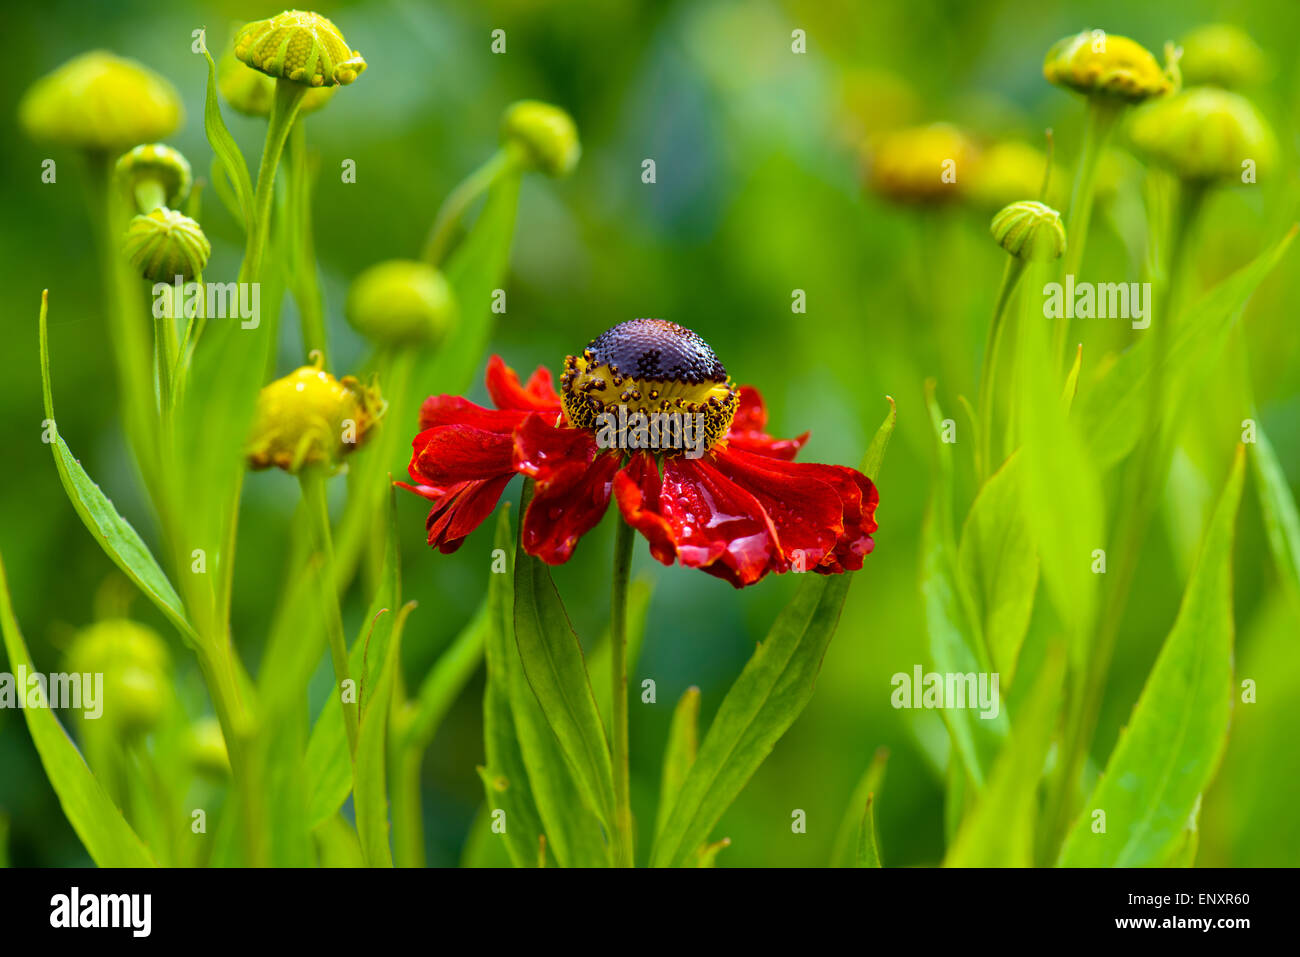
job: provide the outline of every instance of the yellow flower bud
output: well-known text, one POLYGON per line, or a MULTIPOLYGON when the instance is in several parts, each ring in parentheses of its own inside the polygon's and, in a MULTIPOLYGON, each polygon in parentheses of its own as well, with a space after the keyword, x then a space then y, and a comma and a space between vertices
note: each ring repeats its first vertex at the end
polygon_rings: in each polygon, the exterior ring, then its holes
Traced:
POLYGON ((273 466, 295 474, 306 466, 319 465, 332 467, 362 444, 387 409, 377 388, 363 386, 355 377, 347 376, 340 381, 321 369, 319 357, 316 365, 305 366, 265 386, 259 394, 252 433, 247 448, 247 462, 252 469, 262 469, 273 466))
POLYGON ((1061 39, 1050 48, 1044 62, 1044 76, 1050 82, 1090 96, 1101 96, 1127 102, 1137 102, 1169 92, 1174 84, 1149 50, 1131 39, 1099 30, 1086 30, 1078 34, 1061 39))
POLYGON ((1020 201, 1008 205, 993 217, 990 230, 994 238, 1008 253, 1021 259, 1042 261, 1060 258, 1065 252, 1067 245, 1066 231, 1056 210, 1037 201, 1020 201))
POLYGON ((129 224, 124 240, 124 250, 131 263, 145 278, 158 282, 171 282, 178 276, 187 281, 204 270, 211 252, 211 245, 196 221, 172 209, 159 207, 146 214, 134 216, 129 224))
POLYGON ((116 163, 115 174, 124 191, 142 214, 160 207, 179 207, 187 197, 192 185, 192 171, 189 163, 179 151, 163 144, 144 144, 135 147, 120 157, 116 163))
POLYGON ((65 667, 68 672, 104 675, 102 718, 122 734, 144 733, 156 727, 166 708, 170 694, 170 658, 165 643, 152 629, 126 619, 115 619, 100 622, 81 630, 74 639, 66 655, 65 667))
POLYGON ((955 199, 965 187, 966 178, 977 155, 975 148, 965 134, 953 126, 945 123, 936 123, 927 126, 897 131, 881 135, 869 152, 869 184, 877 193, 890 200, 906 203, 938 203, 955 199))
POLYGON ((359 52, 350 49, 338 28, 328 19, 315 13, 294 10, 284 12, 268 19, 248 23, 238 31, 234 43, 234 54, 238 59, 269 76, 315 87, 351 84, 367 67, 359 52))
POLYGON ((198 771, 214 779, 223 779, 231 773, 227 747, 220 724, 215 717, 207 716, 197 721, 190 727, 187 737, 187 753, 192 766, 198 771))
MULTIPOLYGON (((270 114, 275 91, 275 80, 263 73, 244 64, 230 50, 225 53, 217 63, 218 88, 225 100, 237 111, 246 115, 266 117, 270 114)), ((338 88, 332 85, 312 88, 305 93, 301 101, 300 112, 307 113, 320 109, 329 102, 338 88)))
POLYGON ((1208 85, 1231 89, 1237 89, 1255 84, 1265 73, 1267 69, 1266 55, 1250 36, 1235 26, 1224 24, 1202 26, 1188 34, 1181 43, 1183 54, 1180 65, 1184 82, 1191 86, 1208 85))
POLYGON ((1185 181, 1239 180, 1248 168, 1252 174, 1269 170, 1277 160, 1277 143, 1267 121, 1251 101, 1240 95, 1212 87, 1198 87, 1142 107, 1132 117, 1128 131, 1134 148, 1151 162, 1169 169, 1185 181))
POLYGON ((399 345, 426 345, 440 342, 457 317, 456 301, 450 285, 440 271, 423 261, 391 260, 370 267, 354 280, 348 295, 346 313, 351 325, 368 338, 379 343, 399 345))
POLYGON ((501 131, 503 143, 516 145, 530 166, 552 177, 562 177, 572 172, 579 159, 581 151, 577 128, 571 116, 561 108, 536 100, 523 100, 512 104, 503 115, 501 131))
MULTIPOLYGON (((980 155, 965 190, 971 202, 983 210, 997 210, 1026 196, 1037 196, 1041 188, 1048 161, 1046 152, 1020 141, 1006 141, 992 146, 980 155)), ((1053 163, 1047 198, 1051 205, 1061 205, 1067 198, 1067 182, 1065 172, 1053 163)))
POLYGON ((32 139, 90 150, 118 153, 135 144, 163 139, 175 132, 184 120, 179 94, 170 82, 134 60, 121 58, 107 51, 94 51, 77 56, 36 82, 23 97, 19 110, 21 125, 32 139))

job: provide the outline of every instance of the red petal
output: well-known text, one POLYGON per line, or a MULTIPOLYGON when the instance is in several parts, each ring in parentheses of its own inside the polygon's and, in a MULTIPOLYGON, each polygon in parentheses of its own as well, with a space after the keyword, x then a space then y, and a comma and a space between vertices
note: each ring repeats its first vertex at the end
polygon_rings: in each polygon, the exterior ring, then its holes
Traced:
POLYGON ((512 462, 513 440, 509 433, 490 431, 466 425, 447 425, 428 429, 420 433, 413 442, 414 453, 408 470, 417 483, 445 487, 469 481, 484 480, 512 474, 514 470, 512 462))
POLYGON ((509 473, 486 481, 465 482, 450 488, 434 505, 427 518, 428 542, 446 555, 455 551, 463 544, 464 539, 480 525, 492 512, 513 474, 509 473))
POLYGON ((560 399, 554 387, 550 371, 540 365, 525 386, 521 386, 516 372, 505 364, 499 355, 494 355, 489 359, 486 376, 486 384, 490 396, 499 409, 543 412, 560 410, 560 399))
POLYGON ((426 398, 421 408, 419 424, 422 432, 434 427, 453 424, 468 425, 489 431, 509 433, 523 418, 521 411, 486 409, 462 397, 443 394, 426 398))
POLYGON ((759 454, 791 461, 808 439, 808 432, 794 439, 784 440, 776 439, 765 432, 767 414, 761 394, 753 386, 740 386, 737 410, 726 438, 729 445, 759 454))

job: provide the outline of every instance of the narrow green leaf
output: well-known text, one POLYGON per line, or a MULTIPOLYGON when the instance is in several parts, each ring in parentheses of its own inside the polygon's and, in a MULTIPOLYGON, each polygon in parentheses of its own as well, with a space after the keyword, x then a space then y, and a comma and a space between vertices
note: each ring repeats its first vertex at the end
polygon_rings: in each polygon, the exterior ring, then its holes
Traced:
POLYGON ((716 858, 721 851, 730 846, 731 842, 730 838, 725 838, 703 847, 697 852, 695 866, 699 868, 712 868, 716 866, 716 858))
POLYGON ((216 67, 214 60, 205 48, 204 53, 208 66, 204 119, 205 134, 216 156, 220 160, 233 184, 242 214, 241 219, 246 226, 253 223, 254 213, 254 192, 248 168, 236 142, 224 123, 221 113, 217 90, 216 67))
POLYGON ((867 799, 865 809, 861 819, 855 857, 855 867, 861 867, 878 868, 882 867, 875 827, 873 808, 874 804, 874 795, 869 795, 867 799))
POLYGON ((53 408, 47 332, 48 290, 42 296, 39 324, 40 353, 44 410, 46 418, 55 430, 51 446, 60 480, 79 517, 109 557, 176 627, 184 640, 192 646, 197 645, 198 637, 187 616, 180 598, 163 570, 137 532, 117 511, 98 486, 89 477, 58 432, 53 408))
POLYGON ((1027 867, 1032 865, 1037 790, 1053 735, 1060 706, 1066 659, 1065 646, 1058 644, 1050 647, 1031 693, 1015 716, 1007 743, 995 762, 987 786, 977 799, 973 810, 966 815, 945 860, 945 867, 1027 867))
POLYGON ((879 472, 882 466, 887 448, 897 423, 897 408, 892 396, 884 396, 889 403, 890 409, 884 421, 878 429, 863 458, 859 470, 874 481, 878 478, 879 472))
MULTIPOLYGON (((74 744, 49 707, 23 707, 22 713, 47 776, 68 820, 94 862, 101 867, 154 867, 157 863, 87 766, 74 744)), ((0 557, 0 623, 11 674, 36 673, 14 614, 4 564, 0 557)), ((28 699, 32 697, 29 690, 23 689, 28 699)))
POLYGON ((854 835, 859 832, 862 819, 858 809, 864 807, 871 796, 879 791, 882 785, 890 749, 881 746, 875 753, 871 762, 859 780, 853 791, 836 834, 830 862, 830 867, 850 867, 854 861, 854 835))
POLYGON ((313 831, 319 857, 320 866, 326 868, 363 868, 365 864, 357 833, 341 814, 336 814, 313 831))
POLYGON ((1239 448, 1189 582, 1176 620, 1155 663, 1125 731, 1113 751, 1104 774, 1066 840, 1058 861, 1061 866, 1151 866, 1164 862, 1185 826, 1199 796, 1210 782, 1225 746, 1232 696, 1233 611, 1231 565, 1235 520, 1244 478, 1244 451, 1239 448), (1094 831, 1097 811, 1105 813, 1105 833, 1094 831))
POLYGON ((1203 795, 1198 795, 1193 810, 1186 823, 1181 833, 1174 843, 1173 848, 1162 866, 1181 868, 1190 868, 1194 866, 1195 860, 1199 847, 1199 817, 1203 795))
POLYGON ((683 783, 698 754, 698 728, 700 705, 700 690, 696 687, 689 687, 674 709, 664 754, 655 835, 661 833, 683 783))
POLYGON ((1249 446, 1251 464, 1268 540, 1283 587, 1296 608, 1300 611, 1300 516, 1285 473, 1272 445, 1258 422, 1258 414, 1254 413, 1257 440, 1249 446))

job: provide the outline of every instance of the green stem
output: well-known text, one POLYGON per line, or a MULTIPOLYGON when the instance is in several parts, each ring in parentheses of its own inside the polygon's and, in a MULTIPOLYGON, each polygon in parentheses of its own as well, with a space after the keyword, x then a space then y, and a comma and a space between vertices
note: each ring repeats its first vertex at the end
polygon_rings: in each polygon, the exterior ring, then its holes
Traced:
MULTIPOLYGON (((421 868, 425 867, 424 834, 422 819, 419 778, 424 751, 418 743, 399 733, 396 737, 397 744, 392 753, 391 790, 392 820, 396 867, 421 868)), ((397 714, 390 720, 397 721, 397 714)))
MULTIPOLYGON (((330 651, 337 684, 336 693, 341 693, 343 686, 349 679, 348 655, 337 591, 335 587, 334 559, 324 473, 316 466, 307 466, 299 474, 300 484, 308 521, 311 526, 314 547, 322 562, 319 572, 322 599, 324 603, 330 651)), ((358 731, 357 706, 355 700, 344 699, 342 705, 351 754, 355 756, 358 731)))
POLYGON ((460 182, 447 197, 439 211, 422 252, 422 258, 434 266, 440 265, 449 250, 457 228, 469 206, 501 177, 517 165, 514 154, 503 147, 460 182))
POLYGON ((291 280, 300 317, 305 356, 319 350, 328 359, 323 303, 314 249, 311 203, 311 179, 309 170, 304 120, 294 123, 288 142, 289 176, 288 184, 292 258, 291 280))
POLYGON ((616 866, 630 867, 634 866, 634 840, 630 801, 627 664, 627 597, 635 533, 629 524, 620 520, 617 525, 614 555, 611 606, 611 641, 612 739, 616 839, 616 866))
POLYGON ((144 214, 165 206, 166 200, 166 194, 161 184, 155 180, 143 180, 135 186, 134 195, 137 211, 144 214))
POLYGON ((259 282, 261 273, 263 256, 267 240, 276 173, 285 144, 308 86, 280 78, 276 80, 275 94, 269 120, 266 140, 260 162, 255 199, 254 221, 249 224, 245 254, 239 277, 239 282, 259 282))
POLYGON ((995 395, 994 384, 1005 323, 1004 319, 1008 304, 1025 267, 1025 261, 1017 257, 1011 257, 1006 265, 995 306, 981 373, 980 413, 981 417, 979 466, 981 477, 986 477, 994 471, 992 459, 992 431, 995 395))

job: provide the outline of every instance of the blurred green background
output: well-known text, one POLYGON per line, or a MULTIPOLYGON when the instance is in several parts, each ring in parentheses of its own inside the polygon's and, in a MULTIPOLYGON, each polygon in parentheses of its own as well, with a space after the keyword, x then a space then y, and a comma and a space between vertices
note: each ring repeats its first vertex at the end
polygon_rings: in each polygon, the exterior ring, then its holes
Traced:
MULTIPOLYGON (((973 396, 987 321, 1006 256, 987 236, 988 211, 961 205, 933 214, 887 204, 862 188, 860 144, 869 132, 943 119, 959 124, 982 144, 1013 137, 1038 145, 1050 125, 1067 176, 1078 154, 1084 104, 1041 78, 1042 55, 1056 38, 1092 26, 1133 37, 1154 51, 1204 22, 1236 23, 1264 48, 1271 71, 1250 93, 1271 120, 1283 150, 1280 168, 1254 188, 1219 194, 1210 205, 1194 273, 1203 286, 1238 268, 1295 218, 1300 6, 1288 0, 1248 2, 778 2, 774 0, 592 3, 389 0, 317 5, 369 61, 369 71, 306 124, 322 170, 315 196, 316 237, 338 374, 362 362, 368 347, 341 318, 347 283, 368 264, 416 254, 444 195, 495 147, 501 109, 525 96, 568 108, 582 132, 583 159, 569 180, 525 179, 507 296, 492 348, 523 373, 542 363, 553 370, 604 328, 637 315, 670 318, 704 335, 734 378, 764 391, 775 435, 813 431, 805 459, 855 464, 894 396, 901 422, 883 469, 876 549, 855 585, 811 703, 717 828, 733 841, 720 866, 824 865, 852 788, 880 745, 892 753, 875 811, 886 865, 935 864, 942 854, 942 780, 948 743, 939 716, 890 708, 890 675, 927 662, 915 547, 931 474, 921 382, 935 375, 944 409, 959 420, 957 395, 973 396), (507 54, 490 53, 490 31, 506 30, 507 54), (791 314, 791 290, 806 290, 807 314, 791 314), (807 31, 807 55, 791 54, 794 28, 807 31), (641 183, 642 159, 656 160, 657 183, 641 183), (807 811, 807 834, 791 833, 793 810, 807 811), (356 184, 339 181, 343 160, 356 160, 356 184)), ((157 535, 122 437, 77 156, 30 143, 16 127, 16 102, 30 82, 81 51, 103 47, 141 60, 170 78, 184 95, 188 123, 172 140, 205 176, 211 155, 201 125, 206 66, 191 50, 191 31, 204 25, 216 53, 238 23, 280 10, 254 2, 71 3, 52 0, 0 12, 8 55, 0 98, 0 150, 4 466, 0 471, 0 539, 18 612, 38 667, 53 671, 74 630, 120 609, 130 591, 64 499, 42 432, 36 321, 41 288, 50 287, 52 368, 60 431, 122 512, 153 542, 157 535), (58 161, 57 184, 40 182, 45 157, 58 161)), ((1229 751, 1202 809, 1200 864, 1256 865, 1300 862, 1300 749, 1300 621, 1281 598, 1252 493, 1240 513, 1236 561, 1237 675, 1259 681, 1259 703, 1235 706, 1229 751)), ((635 574, 655 582, 645 649, 633 681, 655 679, 659 703, 631 705, 632 783, 638 817, 652 821, 662 747, 673 703, 690 684, 702 688, 706 723, 795 583, 773 578, 741 593, 706 575, 657 565, 639 543, 635 574)), ((1198 529, 1208 502, 1173 509, 1150 537, 1110 680, 1094 755, 1104 762, 1173 618, 1186 576, 1185 528, 1198 529)), ((421 603, 408 625, 404 666, 410 687, 474 611, 485 589, 492 535, 486 528, 452 557, 424 545, 424 501, 401 495, 405 591, 421 603)), ((1254 298, 1245 320, 1256 402, 1294 488, 1300 481, 1300 281, 1293 256, 1254 298)), ((481 672, 448 715, 423 766, 429 863, 457 864, 482 798, 481 672)), ((235 630, 241 656, 254 668, 288 557, 287 531, 298 494, 292 478, 277 472, 254 475, 246 485, 236 581, 235 630)), ((88 864, 49 787, 18 712, 0 710, 0 814, 9 817, 12 864, 88 864)), ((581 636, 600 635, 607 620, 612 515, 554 575, 581 636)), ((1186 457, 1214 495, 1235 442, 1240 398, 1209 379, 1198 401, 1209 437, 1186 457)), ((1086 268, 1117 279, 1141 279, 1123 235, 1122 192, 1112 216, 1098 209, 1086 268)), ((209 192, 202 220, 215 249, 208 277, 235 274, 242 242, 238 228, 209 192)), ((1080 327, 1087 365, 1126 343, 1124 323, 1080 327)), ((193 660, 169 634, 185 698, 196 715, 207 708, 193 660)), ((259 155, 264 123, 225 112, 247 157, 259 155)), ((279 363, 284 373, 300 363, 291 304, 279 363)), ((137 596, 129 613, 170 633, 156 612, 137 596)), ((344 615, 354 635, 365 608, 355 589, 344 615)), ((315 687, 318 702, 331 681, 324 660, 315 687)))

